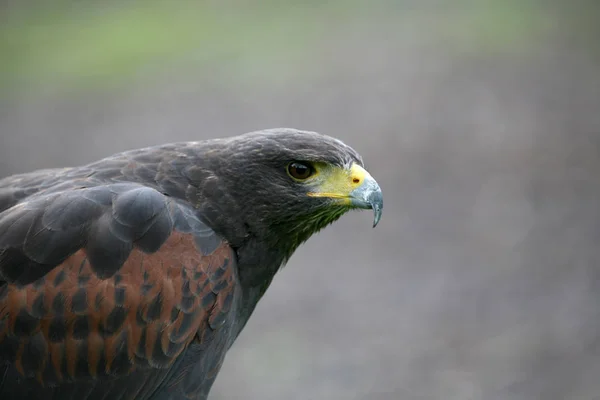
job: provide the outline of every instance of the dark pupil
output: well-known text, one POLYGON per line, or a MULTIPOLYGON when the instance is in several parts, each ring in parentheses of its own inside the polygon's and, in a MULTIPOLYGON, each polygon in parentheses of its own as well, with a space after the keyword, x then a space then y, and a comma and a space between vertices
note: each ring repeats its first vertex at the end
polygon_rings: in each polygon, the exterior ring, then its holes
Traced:
POLYGON ((293 176, 297 178, 305 178, 309 176, 310 172, 310 171, 309 167, 303 164, 298 163, 294 163, 291 167, 291 171, 293 176))

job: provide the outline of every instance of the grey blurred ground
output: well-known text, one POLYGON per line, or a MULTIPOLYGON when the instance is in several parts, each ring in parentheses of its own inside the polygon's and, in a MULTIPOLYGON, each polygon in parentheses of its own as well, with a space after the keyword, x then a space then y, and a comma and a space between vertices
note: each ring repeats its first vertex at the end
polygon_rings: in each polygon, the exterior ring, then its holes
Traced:
POLYGON ((386 201, 383 222, 373 231, 367 213, 349 215, 302 247, 278 276, 230 354, 212 393, 212 399, 492 399, 600 399, 600 156, 600 115, 599 8, 596 2, 470 1, 397 1, 349 2, 202 2, 182 8, 155 2, 60 3, 58 10, 42 2, 0 2, 0 139, 0 176, 39 168, 80 164, 125 149, 164 142, 225 136, 267 127, 292 126, 336 135, 360 151, 383 189, 386 201))

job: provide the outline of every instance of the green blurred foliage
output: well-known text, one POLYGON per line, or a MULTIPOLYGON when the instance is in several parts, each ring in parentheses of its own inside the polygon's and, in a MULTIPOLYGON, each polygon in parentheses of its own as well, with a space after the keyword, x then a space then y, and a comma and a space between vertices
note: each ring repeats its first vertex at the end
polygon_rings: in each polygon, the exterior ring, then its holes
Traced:
MULTIPOLYGON (((561 28, 556 10, 537 1, 521 0, 394 1, 390 0, 369 1, 345 0, 315 1, 188 1, 170 2, 162 0, 93 2, 56 0, 51 2, 38 0, 4 5, 0 19, 0 90, 46 87, 103 88, 126 84, 141 75, 150 78, 167 70, 206 76, 212 67, 235 80, 251 80, 258 75, 264 78, 272 77, 273 69, 284 74, 287 67, 301 64, 305 74, 319 65, 314 45, 327 38, 332 26, 359 27, 364 19, 378 19, 387 26, 397 26, 389 39, 400 41, 411 26, 426 24, 431 37, 426 39, 445 46, 452 51, 488 54, 507 51, 524 54, 535 50, 540 38, 551 37, 553 31, 561 28)), ((588 23, 581 25, 581 29, 593 29, 597 24, 588 23)))
MULTIPOLYGON (((169 2, 151 0, 141 4, 137 2, 80 4, 75 7, 63 2, 61 7, 41 5, 15 11, 13 16, 5 20, 0 28, 0 51, 5 61, 0 64, 0 85, 5 86, 56 83, 78 86, 120 84, 144 70, 155 73, 166 67, 176 66, 201 67, 211 63, 247 64, 252 59, 266 60, 297 52, 317 38, 319 26, 324 26, 324 22, 318 22, 318 15, 305 15, 305 10, 293 7, 269 7, 257 9, 241 4, 231 7, 206 3, 179 2, 176 6, 169 2)), ((311 12, 319 14, 316 6, 311 12)))

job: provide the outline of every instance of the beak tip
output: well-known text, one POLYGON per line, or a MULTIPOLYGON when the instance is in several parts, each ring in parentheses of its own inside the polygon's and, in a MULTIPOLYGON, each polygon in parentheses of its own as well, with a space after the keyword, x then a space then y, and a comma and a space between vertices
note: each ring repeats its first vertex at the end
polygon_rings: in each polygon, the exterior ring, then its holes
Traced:
POLYGON ((378 224, 381 218, 382 213, 381 209, 377 208, 375 210, 374 208, 374 213, 373 228, 375 228, 378 224))
POLYGON ((375 228, 381 220, 383 207, 383 198, 381 190, 377 185, 377 190, 373 192, 369 195, 369 199, 368 201, 372 208, 374 213, 373 228, 375 228))

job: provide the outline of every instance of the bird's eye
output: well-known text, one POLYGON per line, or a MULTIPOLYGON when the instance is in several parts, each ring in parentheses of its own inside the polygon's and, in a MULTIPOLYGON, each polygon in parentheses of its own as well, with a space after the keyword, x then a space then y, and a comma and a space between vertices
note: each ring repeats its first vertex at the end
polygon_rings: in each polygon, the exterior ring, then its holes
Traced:
POLYGON ((313 175, 314 171, 313 167, 308 164, 299 162, 293 162, 288 165, 288 171, 289 175, 295 179, 300 180, 304 180, 308 178, 313 175))

